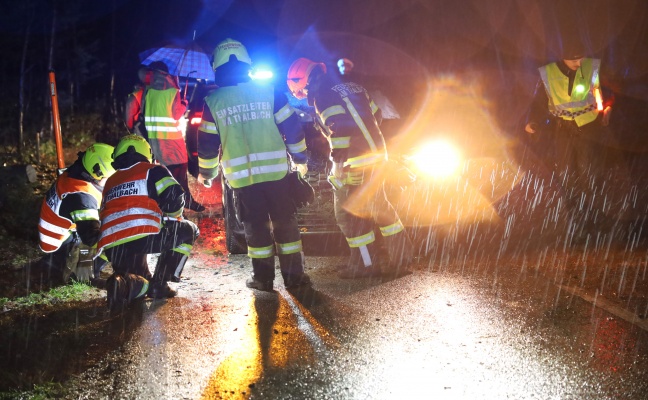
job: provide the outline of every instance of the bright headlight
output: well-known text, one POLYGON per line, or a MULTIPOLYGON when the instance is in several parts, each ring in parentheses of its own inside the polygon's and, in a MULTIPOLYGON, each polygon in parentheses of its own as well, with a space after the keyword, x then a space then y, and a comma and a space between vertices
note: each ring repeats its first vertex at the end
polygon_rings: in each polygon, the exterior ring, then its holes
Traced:
POLYGON ((445 178, 456 174, 459 169, 461 162, 461 156, 458 150, 449 142, 442 140, 437 140, 423 144, 417 149, 416 153, 409 157, 418 171, 435 178, 445 178))

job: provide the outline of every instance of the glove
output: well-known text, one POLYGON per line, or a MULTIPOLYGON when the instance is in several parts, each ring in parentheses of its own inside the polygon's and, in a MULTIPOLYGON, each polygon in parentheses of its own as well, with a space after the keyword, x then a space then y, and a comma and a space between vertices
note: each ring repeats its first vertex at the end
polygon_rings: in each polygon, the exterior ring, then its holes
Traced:
POLYGON ((88 283, 94 278, 94 274, 92 265, 88 265, 90 266, 78 266, 76 272, 76 280, 80 282, 88 283))
POLYGON ((344 176, 344 168, 343 163, 339 162, 335 163, 333 163, 331 171, 331 176, 332 176, 339 180, 343 180, 344 176))
POLYGON ((82 282, 88 283, 94 278, 93 265, 94 265, 93 261, 94 251, 82 245, 79 251, 79 258, 78 263, 74 272, 77 281, 82 282))
POLYGON ((363 171, 354 171, 352 170, 344 171, 343 164, 341 163, 334 163, 331 171, 331 175, 329 175, 328 180, 335 190, 339 189, 345 185, 357 186, 363 184, 364 175, 363 171))
POLYGON ((350 171, 345 173, 344 179, 344 183, 348 185, 358 186, 359 185, 363 183, 363 181, 364 175, 362 171, 350 171))
POLYGON ((296 171, 302 176, 300 177, 305 177, 308 171, 308 165, 306 164, 297 164, 295 165, 296 171))
POLYGON ((198 182, 200 182, 204 187, 209 188, 213 185, 212 184, 213 178, 206 178, 199 174, 197 178, 198 182))
POLYGON ((343 167, 343 163, 333 163, 332 170, 331 168, 330 174, 327 178, 327 180, 332 186, 334 190, 338 190, 342 188, 345 183, 343 167))

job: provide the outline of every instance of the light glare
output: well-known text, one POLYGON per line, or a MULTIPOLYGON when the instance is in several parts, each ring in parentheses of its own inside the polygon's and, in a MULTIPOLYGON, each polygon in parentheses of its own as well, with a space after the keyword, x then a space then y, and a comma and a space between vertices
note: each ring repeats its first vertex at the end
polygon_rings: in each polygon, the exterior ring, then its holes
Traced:
POLYGON ((410 158, 414 163, 419 171, 435 178, 446 178, 456 174, 461 162, 461 157, 457 149, 451 144, 443 140, 436 140, 421 146, 415 154, 410 158))
POLYGON ((264 80, 271 79, 273 76, 273 72, 269 70, 262 69, 258 69, 256 70, 251 72, 250 75, 251 79, 256 80, 264 80))

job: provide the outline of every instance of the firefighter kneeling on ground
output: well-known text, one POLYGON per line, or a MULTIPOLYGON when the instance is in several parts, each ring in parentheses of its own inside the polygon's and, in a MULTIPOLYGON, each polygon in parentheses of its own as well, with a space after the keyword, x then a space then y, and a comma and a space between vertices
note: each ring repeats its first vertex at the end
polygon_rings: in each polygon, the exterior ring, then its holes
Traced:
POLYGON ((93 264, 94 248, 99 239, 100 231, 99 209, 102 199, 102 190, 107 178, 115 172, 111 164, 112 160, 113 147, 102 143, 96 143, 78 154, 78 159, 60 175, 46 194, 40 210, 39 232, 40 249, 49 254, 43 258, 47 271, 48 281, 66 283, 71 279, 82 281, 94 281, 107 263, 106 258, 97 257, 93 264))
POLYGON ((172 298, 178 293, 168 285, 169 281, 178 282, 199 231, 196 225, 182 217, 185 199, 183 189, 164 166, 153 164, 151 148, 144 138, 134 135, 122 137, 113 154, 115 173, 106 183, 101 211, 101 235, 98 246, 112 263, 114 273, 106 283, 108 305, 111 312, 121 311, 133 301, 147 296, 154 299, 172 298), (150 273, 147 261, 147 254, 160 253, 154 274, 150 273))
POLYGON ((409 273, 409 265, 413 258, 412 244, 396 211, 387 197, 381 167, 387 165, 388 157, 386 145, 380 127, 381 111, 371 99, 365 88, 356 82, 339 80, 327 74, 325 65, 301 57, 291 64, 288 73, 287 84, 292 94, 299 99, 307 99, 309 105, 313 106, 326 132, 331 148, 330 158, 333 164, 329 179, 334 189, 334 203, 336 220, 350 247, 350 260, 337 274, 342 280, 377 276, 383 274, 396 277, 409 273), (379 259, 374 227, 378 229, 384 240, 389 258, 388 262, 379 259))

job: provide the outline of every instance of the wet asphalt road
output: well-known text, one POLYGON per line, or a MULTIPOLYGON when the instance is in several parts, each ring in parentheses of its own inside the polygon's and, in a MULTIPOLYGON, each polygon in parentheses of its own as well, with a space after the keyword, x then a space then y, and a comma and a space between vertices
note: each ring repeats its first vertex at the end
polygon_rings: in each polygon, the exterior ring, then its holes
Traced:
POLYGON ((178 298, 156 303, 147 302, 141 307, 113 320, 113 336, 122 338, 122 345, 69 383, 75 388, 69 398, 94 399, 403 399, 645 399, 648 392, 648 336, 645 320, 628 318, 622 309, 580 294, 576 289, 560 285, 532 268, 500 268, 484 266, 449 271, 421 260, 411 275, 392 280, 370 279, 343 282, 335 277, 335 266, 343 260, 338 257, 308 257, 306 266, 314 282, 313 291, 291 295, 282 288, 280 278, 275 282, 276 292, 270 293, 247 289, 243 283, 249 272, 247 257, 215 254, 193 259, 186 267, 178 298))

